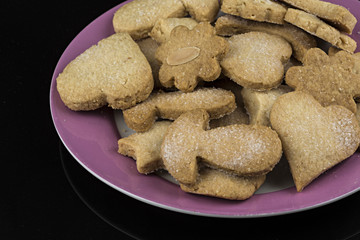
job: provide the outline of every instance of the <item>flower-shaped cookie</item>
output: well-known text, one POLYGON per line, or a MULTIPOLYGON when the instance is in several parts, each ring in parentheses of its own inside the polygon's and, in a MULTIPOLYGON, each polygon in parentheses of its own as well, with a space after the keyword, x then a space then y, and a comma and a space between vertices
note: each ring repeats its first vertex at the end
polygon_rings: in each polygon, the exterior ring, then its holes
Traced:
POLYGON ((213 81, 217 79, 221 72, 221 68, 219 62, 227 52, 229 47, 227 41, 223 38, 215 35, 215 30, 209 23, 203 22, 191 30, 184 26, 179 26, 173 29, 170 36, 170 39, 161 45, 156 52, 156 57, 162 64, 159 73, 159 78, 162 85, 166 87, 171 87, 175 85, 175 87, 184 92, 193 91, 200 80, 209 81, 213 81))
POLYGON ((287 71, 285 79, 287 84, 291 87, 310 94, 324 106, 335 105, 341 105, 356 113, 356 105, 354 99, 360 96, 360 74, 358 70, 359 59, 353 55, 344 51, 341 51, 332 56, 329 56, 319 48, 314 48, 309 50, 305 56, 304 66, 298 66, 292 67, 287 71))

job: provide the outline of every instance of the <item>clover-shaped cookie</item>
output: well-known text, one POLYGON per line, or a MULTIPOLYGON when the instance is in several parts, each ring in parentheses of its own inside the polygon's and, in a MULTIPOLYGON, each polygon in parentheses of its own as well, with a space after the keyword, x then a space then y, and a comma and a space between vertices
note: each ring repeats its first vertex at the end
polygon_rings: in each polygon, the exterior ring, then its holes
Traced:
POLYGON ((344 51, 341 51, 332 56, 329 56, 319 48, 313 48, 308 51, 304 60, 304 66, 299 66, 291 67, 287 72, 285 78, 286 82, 289 86, 298 90, 306 92, 310 94, 324 106, 334 105, 334 104, 344 106, 355 113, 356 111, 356 105, 354 99, 355 98, 360 96, 360 75, 358 71, 358 59, 351 54, 344 51))
POLYGON ((178 26, 172 30, 169 40, 161 45, 156 52, 156 57, 162 64, 159 73, 159 78, 162 85, 166 87, 172 87, 173 85, 180 90, 184 92, 192 91, 197 85, 199 80, 210 81, 216 80, 219 76, 221 72, 221 68, 219 62, 228 51, 228 42, 223 38, 215 35, 215 30, 209 23, 203 22, 191 30, 184 26, 178 26))
POLYGON ((263 32, 249 32, 243 34, 235 35, 229 38, 230 49, 228 53, 221 62, 224 74, 235 82, 244 87, 261 91, 271 89, 277 87, 283 79, 284 71, 284 66, 292 54, 292 49, 289 43, 281 37, 263 32))

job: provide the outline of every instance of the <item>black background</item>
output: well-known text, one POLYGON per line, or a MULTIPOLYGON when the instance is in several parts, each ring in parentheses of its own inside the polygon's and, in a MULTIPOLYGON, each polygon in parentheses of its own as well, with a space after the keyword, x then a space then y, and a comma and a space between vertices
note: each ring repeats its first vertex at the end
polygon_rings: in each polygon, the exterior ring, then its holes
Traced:
POLYGON ((176 239, 181 238, 193 239, 197 238, 218 239, 360 239, 360 196, 359 192, 329 205, 303 212, 282 216, 252 219, 223 219, 192 216, 173 212, 154 207, 130 198, 100 182, 77 163, 63 146, 52 123, 49 104, 49 91, 52 74, 58 60, 68 44, 84 27, 100 15, 121 2, 112 0, 101 1, 69 0, 55 1, 14 1, 4 1, 1 7, 1 45, 0 49, 1 63, 1 162, 0 239, 176 239))

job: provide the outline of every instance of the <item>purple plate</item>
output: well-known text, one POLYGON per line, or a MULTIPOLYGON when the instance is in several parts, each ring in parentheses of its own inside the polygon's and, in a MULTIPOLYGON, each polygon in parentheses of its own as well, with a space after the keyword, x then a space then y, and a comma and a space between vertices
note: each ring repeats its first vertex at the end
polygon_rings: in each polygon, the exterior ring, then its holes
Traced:
MULTIPOLYGON (((156 175, 142 175, 137 172, 134 160, 123 156, 117 153, 117 141, 120 137, 115 123, 113 110, 105 107, 95 111, 85 112, 75 112, 68 109, 62 102, 56 89, 56 78, 69 62, 92 45, 113 33, 112 18, 115 11, 126 2, 111 9, 96 19, 78 34, 65 50, 59 61, 53 74, 50 91, 50 105, 53 121, 59 136, 70 153, 81 165, 100 180, 119 191, 134 198, 155 206, 171 210, 190 214, 220 217, 255 217, 277 215, 306 210, 336 201, 353 193, 360 189, 360 155, 358 151, 350 158, 323 174, 300 193, 297 193, 294 187, 290 187, 277 191, 257 194, 245 201, 233 201, 185 193, 176 185, 156 175)), ((360 20, 360 2, 356 0, 343 1, 339 0, 330 0, 329 2, 340 4, 349 9, 360 20)), ((360 24, 356 25, 352 36, 359 44, 357 51, 360 47, 360 24)))

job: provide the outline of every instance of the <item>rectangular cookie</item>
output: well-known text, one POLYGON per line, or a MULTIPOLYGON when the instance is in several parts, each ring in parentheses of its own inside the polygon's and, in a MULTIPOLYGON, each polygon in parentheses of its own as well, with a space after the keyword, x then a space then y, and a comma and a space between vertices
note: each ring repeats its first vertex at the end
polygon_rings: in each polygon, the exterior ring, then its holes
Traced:
POLYGON ((286 7, 285 7, 277 2, 269 0, 223 0, 221 8, 222 11, 229 14, 239 16, 248 19, 263 22, 268 22, 280 24, 284 24, 284 16, 286 12, 286 7))
POLYGON ((326 23, 314 15, 308 13, 301 10, 289 8, 285 16, 285 21, 286 21, 324 40, 339 48, 340 48, 349 52, 354 52, 357 46, 356 41, 350 37, 346 35, 341 33, 335 28, 326 23))
POLYGON ((330 22, 334 24, 338 29, 347 33, 351 34, 357 22, 357 20, 347 9, 342 6, 318 0, 280 0, 287 3, 295 7, 317 16, 330 22))

